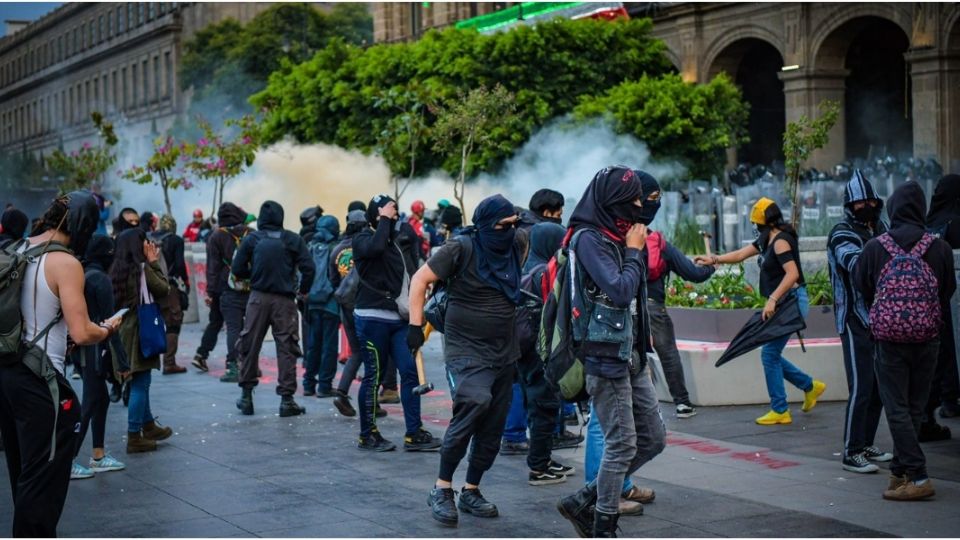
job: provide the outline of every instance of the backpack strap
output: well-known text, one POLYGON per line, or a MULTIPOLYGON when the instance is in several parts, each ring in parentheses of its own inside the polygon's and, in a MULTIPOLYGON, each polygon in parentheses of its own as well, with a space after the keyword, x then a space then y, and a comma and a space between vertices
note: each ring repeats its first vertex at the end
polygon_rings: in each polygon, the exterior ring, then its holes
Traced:
POLYGON ((937 238, 933 235, 925 232, 921 238, 913 248, 910 253, 910 255, 921 259, 935 241, 937 238))
POLYGON ((881 244, 891 257, 896 257, 906 255, 906 253, 893 239, 889 233, 884 233, 876 238, 880 244, 881 244))

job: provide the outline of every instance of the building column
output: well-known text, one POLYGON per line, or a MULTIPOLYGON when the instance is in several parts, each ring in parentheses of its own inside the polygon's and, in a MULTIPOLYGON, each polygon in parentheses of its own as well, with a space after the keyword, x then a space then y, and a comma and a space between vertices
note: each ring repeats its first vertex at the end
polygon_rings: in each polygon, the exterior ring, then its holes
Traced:
POLYGON ((945 171, 952 171, 960 168, 960 51, 944 53, 931 48, 909 50, 904 56, 910 67, 912 98, 913 134, 913 157, 926 159, 934 158, 942 165, 945 171))
POLYGON ((813 70, 801 68, 790 71, 781 72, 777 75, 784 84, 785 114, 787 123, 796 121, 804 116, 812 120, 819 116, 819 105, 826 100, 833 100, 840 104, 838 120, 829 134, 829 142, 824 148, 814 152, 805 166, 828 170, 846 159, 845 136, 845 80, 849 73, 849 70, 813 70))

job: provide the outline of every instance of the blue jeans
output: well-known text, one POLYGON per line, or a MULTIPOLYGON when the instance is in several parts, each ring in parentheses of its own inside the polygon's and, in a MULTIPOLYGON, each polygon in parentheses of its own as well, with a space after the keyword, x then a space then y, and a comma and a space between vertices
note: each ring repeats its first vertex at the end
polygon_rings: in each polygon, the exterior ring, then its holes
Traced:
MULTIPOLYGON (((761 357, 767 389, 771 402, 771 409, 776 412, 782 413, 788 410, 784 379, 803 391, 809 391, 813 385, 813 379, 783 357, 782 353, 790 337, 789 335, 762 345, 761 357)), ((794 292, 797 296, 801 314, 805 319, 809 310, 809 300, 805 287, 798 287, 794 292)))
POLYGON ((305 372, 303 382, 303 387, 305 391, 317 389, 324 393, 332 390, 332 382, 337 370, 337 364, 339 317, 321 309, 309 309, 307 313, 307 349, 304 361, 305 372))
MULTIPOLYGON (((598 474, 605 446, 602 429, 598 417, 594 413, 591 399, 590 416, 587 426, 585 457, 585 484, 588 485, 595 480, 598 474)), ((631 477, 626 475, 623 485, 623 493, 627 492, 633 487, 631 477)))
POLYGON ((355 315, 356 331, 362 347, 364 374, 359 390, 358 397, 361 437, 368 437, 376 428, 375 412, 378 400, 377 391, 387 356, 392 356, 400 373, 400 395, 406 428, 406 435, 415 435, 422 426, 420 415, 420 397, 413 395, 412 391, 419 384, 415 362, 406 341, 408 323, 404 321, 389 321, 371 318, 365 318, 355 315))
POLYGON ((508 413, 503 438, 507 441, 513 443, 518 443, 527 442, 527 413, 523 391, 521 384, 515 382, 512 386, 512 399, 511 406, 508 413))
POLYGON ((149 390, 151 382, 151 370, 144 371, 133 373, 130 383, 130 397, 128 405, 128 432, 133 433, 137 433, 141 431, 143 424, 148 423, 154 420, 150 409, 149 390))

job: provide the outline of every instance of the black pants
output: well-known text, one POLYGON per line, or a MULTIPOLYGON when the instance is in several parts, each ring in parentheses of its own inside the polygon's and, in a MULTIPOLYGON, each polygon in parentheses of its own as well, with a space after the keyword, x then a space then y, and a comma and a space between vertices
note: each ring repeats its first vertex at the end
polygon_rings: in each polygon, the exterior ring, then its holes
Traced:
POLYGON ((661 364, 668 387, 675 404, 691 405, 688 391, 685 385, 685 377, 678 349, 676 343, 674 325, 663 303, 648 302, 648 309, 653 345, 661 364))
POLYGON ((561 406, 559 397, 550 387, 545 377, 542 363, 534 350, 529 350, 517 364, 518 377, 522 391, 530 434, 527 461, 528 466, 531 470, 541 472, 546 471, 551 461, 553 436, 556 426, 556 420, 561 406))
POLYGON ((219 302, 221 314, 226 327, 227 343, 227 355, 226 360, 227 364, 236 364, 238 360, 236 351, 238 339, 243 328, 244 316, 250 293, 243 293, 232 290, 226 290, 222 295, 219 302))
POLYGON ((60 408, 56 423, 56 453, 50 462, 51 436, 54 429, 54 410, 47 384, 34 374, 24 364, 18 363, 8 367, 0 367, 0 428, 6 449, 5 453, 14 503, 14 513, 12 535, 16 537, 54 537, 68 491, 72 461, 75 455, 81 419, 81 412, 78 399, 67 381, 58 374, 60 408))
POLYGON ((873 445, 882 411, 882 407, 876 374, 876 345, 872 340, 869 331, 852 315, 841 336, 842 349, 848 385, 849 397, 845 415, 844 448, 847 455, 852 455, 861 452, 865 448, 873 445))
POLYGON ((906 474, 909 480, 921 480, 927 477, 924 454, 917 439, 917 432, 922 421, 923 411, 928 399, 936 363, 939 341, 935 340, 924 344, 898 344, 879 341, 876 368, 880 394, 894 445, 894 456, 890 469, 891 473, 898 476, 906 474))
POLYGON ((341 306, 341 321, 351 350, 351 354, 343 368, 337 389, 344 394, 348 394, 351 385, 355 378, 362 363, 362 350, 360 342, 356 332, 353 310, 345 308, 341 306))
POLYGON ((276 393, 281 396, 292 396, 297 390, 296 374, 297 359, 303 355, 299 345, 299 328, 298 313, 295 301, 290 297, 258 291, 252 291, 249 297, 237 353, 240 358, 239 386, 246 388, 256 387, 259 380, 259 357, 267 330, 271 329, 276 348, 278 371, 276 393))
POLYGON ((499 451, 506 418, 512 400, 512 385, 516 368, 514 362, 502 363, 472 358, 456 358, 446 360, 446 370, 453 400, 453 416, 444 437, 441 451, 440 480, 451 481, 454 472, 470 446, 469 466, 467 473, 467 483, 478 484, 483 473, 491 467, 499 451))
POLYGON ((221 309, 221 295, 211 296, 211 303, 209 307, 209 321, 202 335, 201 342, 196 354, 206 359, 210 353, 216 346, 218 335, 223 327, 224 323, 224 319, 221 309))
MULTIPOLYGON (((87 360, 84 364, 82 373, 83 387, 81 428, 77 441, 77 450, 75 454, 79 454, 88 429, 92 430, 92 448, 104 448, 106 418, 110 403, 106 380, 97 370, 96 362, 87 360)), ((99 346, 93 346, 99 352, 99 346)))
POLYGON ((937 363, 928 401, 925 408, 924 422, 936 421, 935 411, 943 403, 951 403, 956 404, 960 393, 956 355, 952 316, 951 312, 947 311, 945 315, 944 328, 940 336, 940 347, 938 352, 937 363))

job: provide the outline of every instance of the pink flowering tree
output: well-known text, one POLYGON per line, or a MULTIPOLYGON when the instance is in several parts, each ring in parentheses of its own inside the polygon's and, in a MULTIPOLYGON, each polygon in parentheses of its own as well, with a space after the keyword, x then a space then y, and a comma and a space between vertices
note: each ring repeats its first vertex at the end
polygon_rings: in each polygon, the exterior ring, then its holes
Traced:
POLYGON ((102 114, 98 112, 92 112, 91 119, 97 132, 99 143, 84 142, 79 150, 74 150, 68 153, 60 149, 55 150, 47 161, 51 170, 63 175, 65 179, 60 188, 63 193, 76 189, 88 188, 91 183, 97 181, 102 181, 102 175, 116 162, 117 157, 113 150, 118 142, 112 123, 104 121, 102 114))
POLYGON ((171 136, 157 138, 154 142, 154 151, 145 165, 136 165, 125 171, 121 171, 121 176, 126 179, 142 185, 151 184, 158 185, 162 188, 166 212, 169 216, 173 214, 169 196, 170 190, 179 189, 189 190, 193 185, 186 176, 185 162, 184 157, 189 155, 192 151, 190 145, 183 143, 178 144, 171 136))
POLYGON ((259 130, 254 117, 249 114, 239 119, 233 119, 225 121, 225 133, 217 133, 209 122, 199 119, 198 123, 204 134, 192 147, 187 160, 187 166, 197 178, 215 182, 212 214, 216 213, 217 208, 223 203, 223 193, 227 184, 253 164, 260 138, 259 130))

